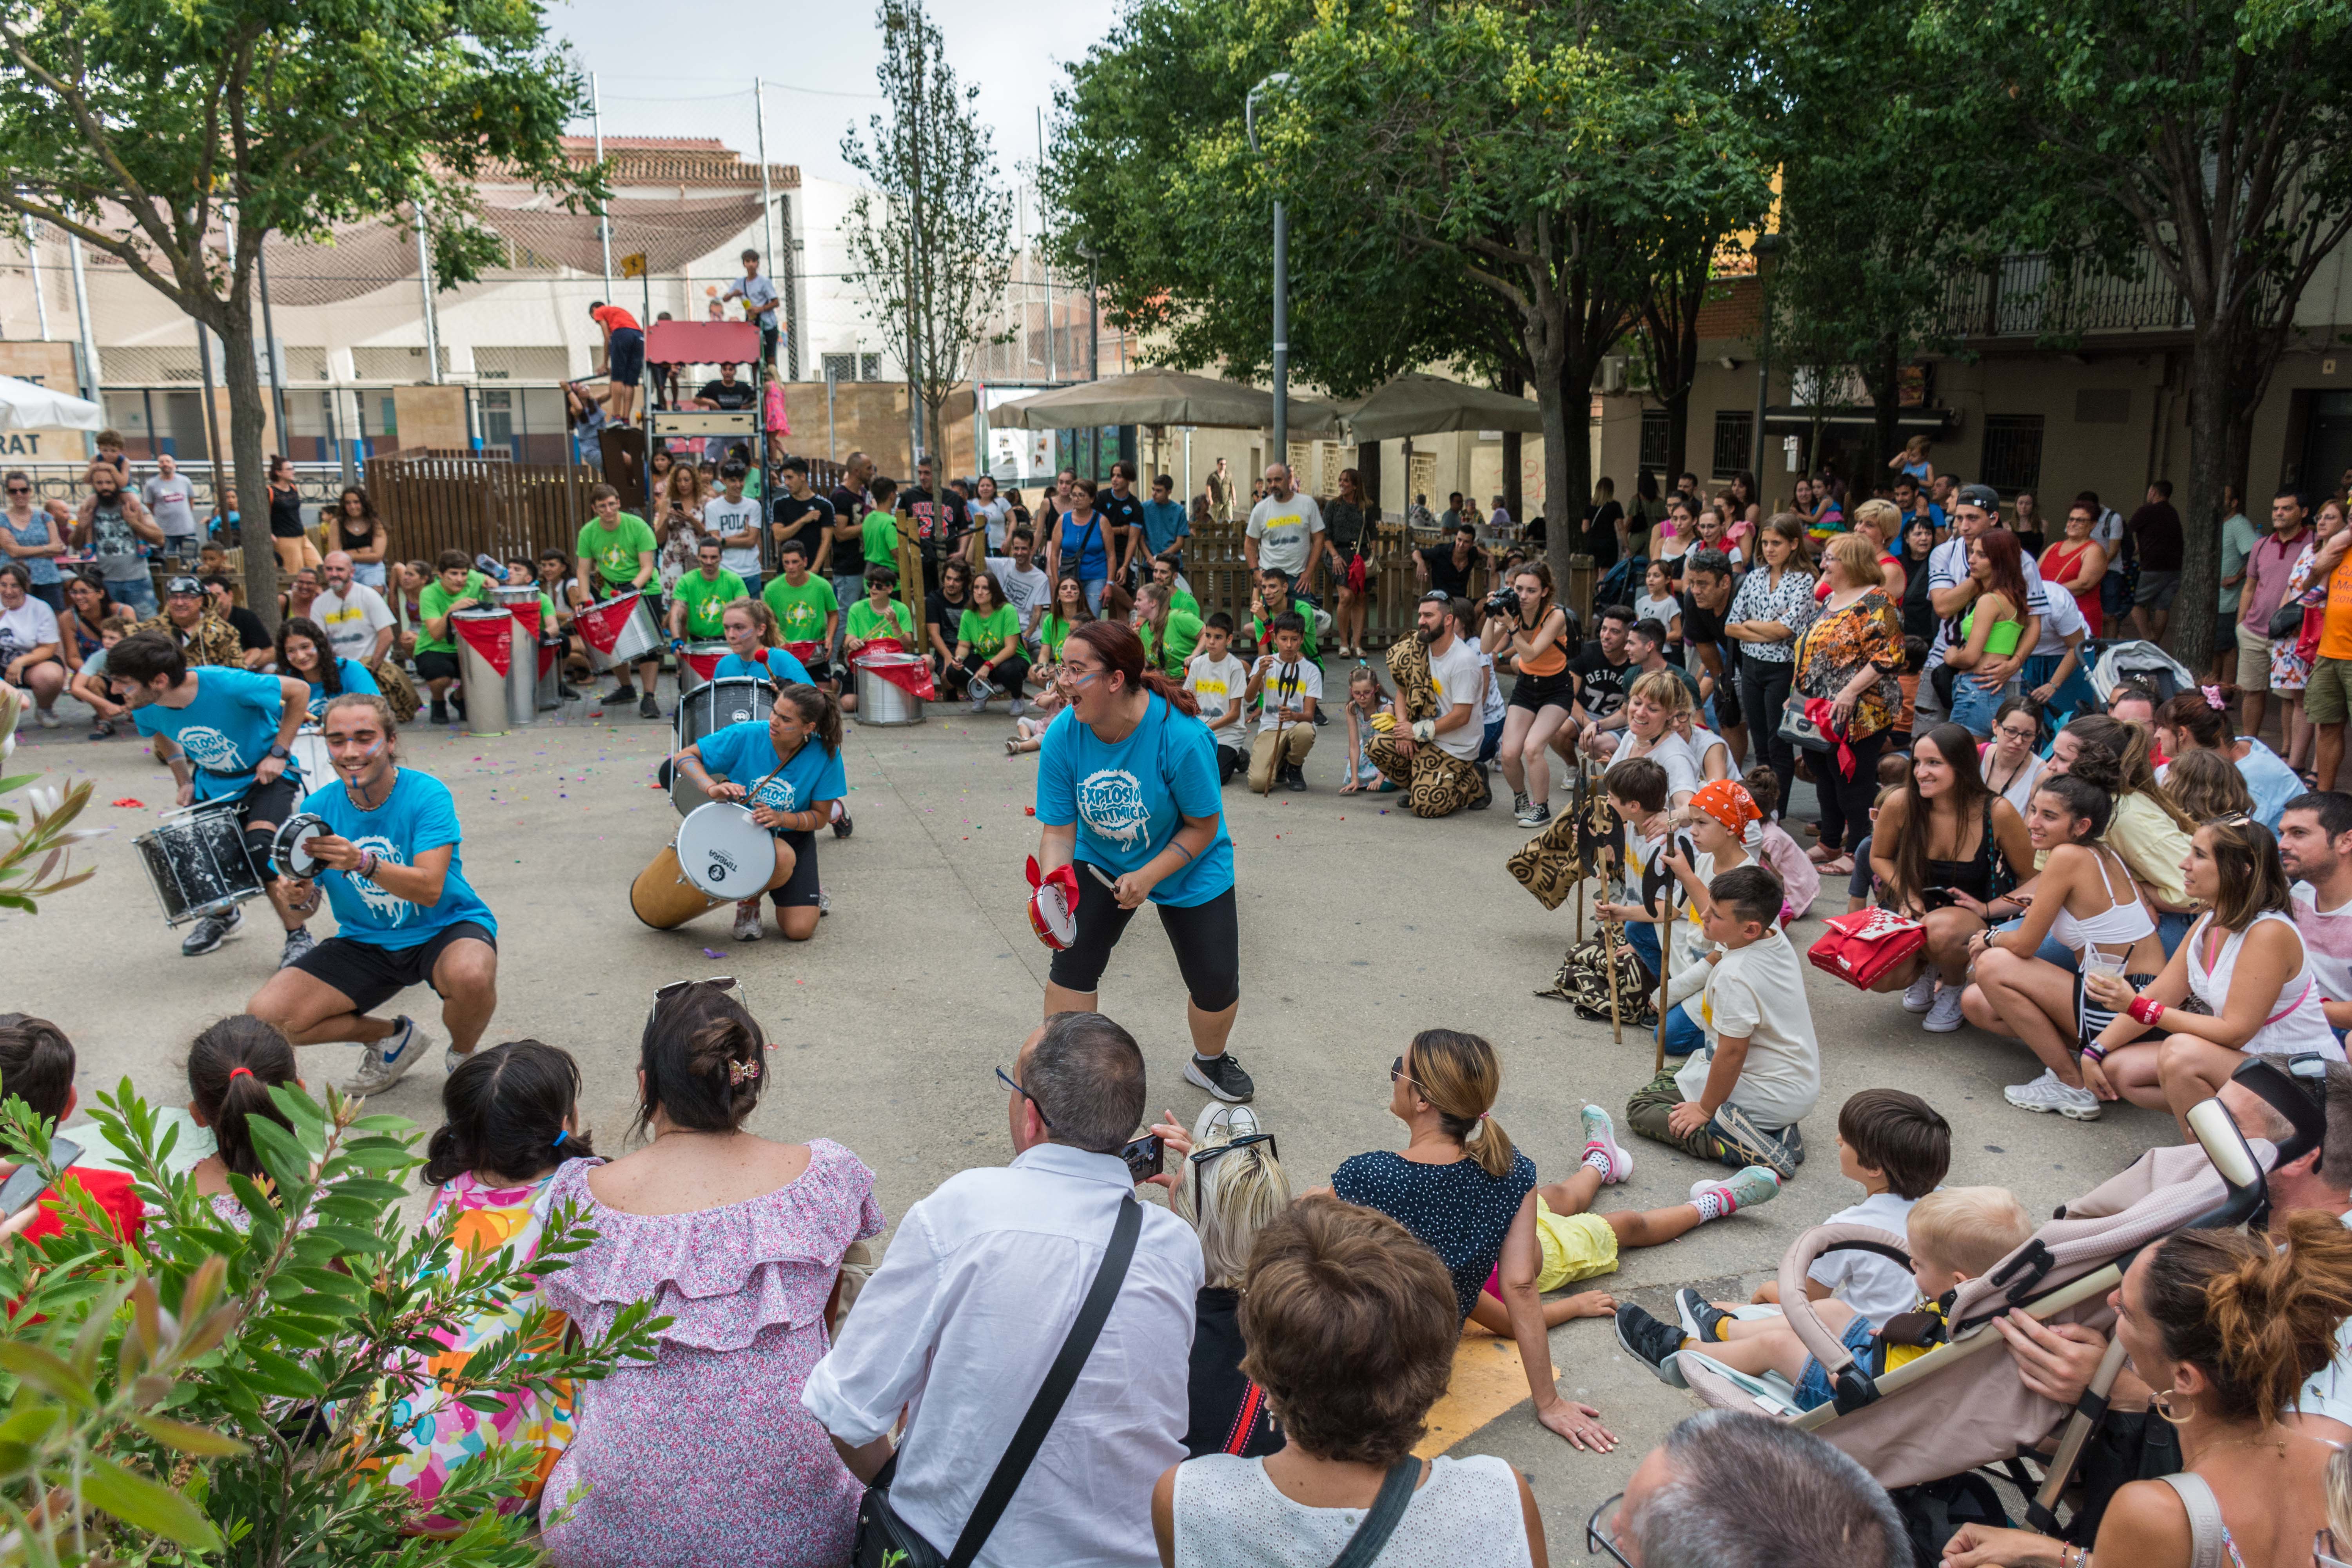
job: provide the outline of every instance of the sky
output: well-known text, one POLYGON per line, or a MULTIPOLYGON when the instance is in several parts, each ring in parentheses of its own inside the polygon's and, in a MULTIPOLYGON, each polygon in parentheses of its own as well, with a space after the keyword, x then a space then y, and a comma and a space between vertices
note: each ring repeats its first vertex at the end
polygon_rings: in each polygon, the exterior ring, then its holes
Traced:
MULTIPOLYGON (((719 137, 750 157, 754 150, 753 79, 765 80, 769 162, 797 163, 808 174, 846 181, 854 175, 839 153, 843 134, 881 109, 874 74, 882 52, 875 6, 866 0, 802 0, 780 8, 703 0, 551 0, 546 13, 551 33, 569 41, 586 69, 596 73, 605 133, 719 137), (738 28, 761 39, 746 45, 730 37, 738 28)), ((1109 31, 1119 0, 1024 0, 1015 7, 996 0, 928 0, 927 7, 961 80, 980 85, 979 111, 992 132, 1001 179, 1026 184, 1037 155, 1037 113, 1048 111, 1063 63, 1079 58, 1109 31)))

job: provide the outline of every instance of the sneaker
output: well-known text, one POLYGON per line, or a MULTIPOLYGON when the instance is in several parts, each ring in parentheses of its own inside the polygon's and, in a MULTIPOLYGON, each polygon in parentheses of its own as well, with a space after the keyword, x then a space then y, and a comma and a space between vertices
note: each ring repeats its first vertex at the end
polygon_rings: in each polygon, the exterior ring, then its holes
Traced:
POLYGON ((1524 824, 1526 816, 1531 807, 1531 803, 1528 795, 1523 791, 1514 791, 1512 808, 1515 818, 1524 824))
POLYGON ((1633 1173, 1633 1161, 1614 1135, 1612 1120, 1606 1110, 1597 1105, 1588 1104, 1582 1108, 1581 1120, 1587 1147, 1598 1144, 1606 1153, 1610 1165, 1610 1172, 1604 1178, 1604 1184, 1614 1184, 1627 1180, 1633 1173))
POLYGON ((1554 816, 1547 803, 1533 803, 1528 811, 1519 817, 1520 826, 1530 828, 1540 828, 1551 822, 1554 816))
POLYGON ((1703 1178, 1691 1185, 1690 1197, 1695 1203, 1704 1192, 1714 1191, 1725 1195, 1734 1212, 1769 1202, 1780 1192, 1780 1179, 1772 1170, 1761 1165, 1748 1165, 1727 1179, 1703 1178))
POLYGON ((1196 1149, 1207 1145, 1212 1130, 1222 1128, 1228 1133, 1228 1141, 1255 1134, 1265 1130, 1255 1110, 1250 1106, 1213 1102, 1202 1110, 1194 1124, 1192 1142, 1196 1149))
POLYGON ((286 933, 283 949, 277 967, 282 970, 291 966, 316 949, 318 942, 306 927, 299 927, 286 933))
POLYGON ((62 721, 55 712, 48 708, 42 707, 36 710, 36 718, 38 727, 44 730, 54 730, 59 728, 62 721))
POLYGON ((225 941, 242 933, 244 917, 241 906, 232 906, 226 915, 208 915, 200 919, 182 944, 183 956, 202 956, 217 949, 225 941))
POLYGON ((1254 1083, 1249 1074, 1242 1068, 1235 1057, 1229 1051, 1206 1059, 1194 1053, 1188 1061, 1184 1074, 1185 1080, 1205 1090, 1221 1100, 1230 1103, 1245 1102, 1254 1098, 1254 1083))
POLYGON ((819 890, 819 910, 821 919, 828 915, 830 910, 830 902, 829 892, 821 887, 819 890))
POLYGON ((94 723, 87 737, 91 742, 115 737, 116 731, 114 724, 111 721, 100 719, 94 723))
POLYGON ((1281 782, 1285 790, 1303 792, 1309 788, 1303 773, 1303 764, 1293 764, 1283 771, 1281 782))
POLYGON ((1028 711, 1029 704, 1026 699, 1015 696, 1012 700, 1009 710, 1009 716, 1015 719, 1024 716, 1028 711))
POLYGON ((1676 1290, 1675 1297, 1678 1321, 1686 1336, 1706 1344, 1724 1342, 1729 1336, 1723 1331, 1735 1320, 1731 1314, 1713 1306, 1700 1290, 1686 1287, 1676 1290))
POLYGON ((658 703, 651 691, 647 691, 641 696, 638 707, 638 714, 642 719, 657 720, 663 716, 658 703))
POLYGON ((1926 1014, 1934 1005, 1937 992, 1937 975, 1934 968, 1927 966, 1905 991, 1902 1003, 1906 1011, 1915 1014, 1926 1014))
POLYGON ((445 1076, 454 1072, 462 1064, 471 1059, 473 1053, 459 1053, 453 1045, 445 1048, 443 1055, 443 1062, 445 1076))
POLYGON ((2103 1104, 2090 1089, 2065 1085, 2053 1070, 2045 1068, 2042 1074, 2028 1083, 2006 1087, 2003 1096, 2011 1105, 2039 1113, 2054 1112, 2076 1121, 2096 1121, 2102 1113, 2103 1104))
POLYGON ((569 701, 577 700, 582 696, 581 692, 567 682, 560 681, 555 694, 561 701, 569 701))
MULTIPOLYGON (((974 715, 984 713, 989 698, 986 694, 973 695, 968 705, 968 713, 974 715)), ((977 691, 982 683, 976 680, 971 683, 971 689, 977 691)))
POLYGON ((341 1087, 346 1094, 356 1097, 372 1096, 389 1088, 428 1053, 431 1037, 405 1015, 395 1020, 395 1031, 377 1045, 364 1047, 361 1068, 341 1087))
POLYGON ((738 902, 731 932, 732 939, 739 942, 759 941, 763 937, 760 901, 757 898, 738 902))
POLYGON ((852 835, 854 826, 850 815, 845 811, 831 824, 836 839, 845 839, 852 835))
POLYGON ((1318 728, 1328 725, 1331 721, 1328 711, 1318 703, 1314 718, 1314 722, 1318 728))
POLYGON ((1640 1307, 1630 1304, 1619 1307, 1614 1316, 1615 1335, 1621 1346, 1673 1387, 1687 1387, 1686 1381, 1675 1362, 1684 1338, 1679 1326, 1661 1321, 1640 1307))
POLYGON ((1765 1166, 1781 1180, 1792 1179, 1797 1166, 1792 1153, 1776 1133, 1759 1125, 1738 1106, 1727 1103, 1716 1114, 1710 1126, 1722 1148, 1724 1163, 1730 1163, 1735 1157, 1742 1166, 1765 1166))
POLYGON ((428 721, 435 726, 447 725, 450 721, 449 710, 445 700, 436 700, 431 703, 428 721))
POLYGON ((600 700, 607 707, 623 705, 635 699, 637 694, 633 683, 622 685, 600 700))
POLYGON ((1937 994, 1934 1005, 1923 1020, 1923 1027, 1929 1032, 1946 1033, 1957 1031, 1964 1023, 1961 1002, 1964 987, 1958 985, 1948 985, 1937 994))
MULTIPOLYGON (((1468 803, 1466 809, 1473 811, 1483 811, 1488 809, 1493 803, 1493 794, 1491 788, 1486 785, 1482 777, 1482 787, 1479 795, 1468 803)), ((1383 779, 1381 784, 1386 784, 1387 781, 1383 779)))

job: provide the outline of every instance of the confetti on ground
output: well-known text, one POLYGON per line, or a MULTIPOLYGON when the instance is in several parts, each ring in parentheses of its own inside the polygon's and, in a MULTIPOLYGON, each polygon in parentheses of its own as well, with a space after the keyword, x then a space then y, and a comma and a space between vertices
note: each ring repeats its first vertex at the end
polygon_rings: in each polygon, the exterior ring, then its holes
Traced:
POLYGON ((144 803, 137 798, 125 796, 115 800, 110 803, 113 807, 132 808, 143 808, 144 803))
POLYGON ((717 960, 725 958, 729 955, 725 952, 707 948, 701 950, 707 959, 717 960))

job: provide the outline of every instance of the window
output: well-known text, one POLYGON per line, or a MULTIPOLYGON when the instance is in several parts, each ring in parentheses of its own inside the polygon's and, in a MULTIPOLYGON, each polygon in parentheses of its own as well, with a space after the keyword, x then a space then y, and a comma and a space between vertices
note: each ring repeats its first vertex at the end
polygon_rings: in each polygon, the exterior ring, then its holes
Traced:
POLYGON ((1643 409, 1641 417, 1638 467, 1663 473, 1669 461, 1671 416, 1664 409, 1643 409))
POLYGON ((822 356, 823 379, 834 382, 847 382, 856 380, 856 355, 849 353, 828 353, 822 356))
POLYGON ((1751 468, 1750 455, 1754 416, 1748 411, 1717 410, 1715 418, 1712 464, 1713 478, 1728 479, 1751 468))
POLYGON ((1984 440, 1979 467, 1981 480, 2006 497, 2039 487, 2044 418, 2039 415, 1988 415, 1984 422, 1984 440))
POLYGON ((882 362, 884 357, 877 352, 860 355, 860 378, 868 382, 883 380, 882 362))

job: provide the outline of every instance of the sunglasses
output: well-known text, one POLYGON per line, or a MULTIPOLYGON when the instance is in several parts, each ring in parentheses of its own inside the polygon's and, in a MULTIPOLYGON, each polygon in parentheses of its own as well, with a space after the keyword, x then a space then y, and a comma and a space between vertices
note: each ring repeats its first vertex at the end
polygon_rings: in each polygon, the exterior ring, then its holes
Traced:
POLYGON ((1041 1102, 1000 1066, 994 1069, 994 1076, 1011 1091, 1027 1100, 1036 1108, 1038 1118, 1049 1132, 1053 1131, 1052 1124, 1045 1112, 1041 1102))
POLYGON ((1404 1059, 1401 1054, 1392 1062, 1389 1074, 1391 1083, 1402 1081, 1419 1087, 1416 1081, 1404 1072, 1404 1059))

